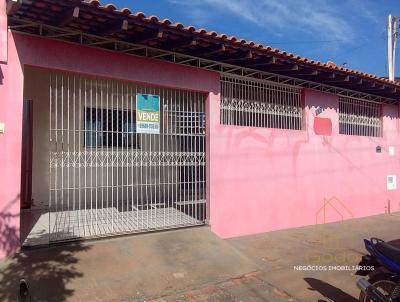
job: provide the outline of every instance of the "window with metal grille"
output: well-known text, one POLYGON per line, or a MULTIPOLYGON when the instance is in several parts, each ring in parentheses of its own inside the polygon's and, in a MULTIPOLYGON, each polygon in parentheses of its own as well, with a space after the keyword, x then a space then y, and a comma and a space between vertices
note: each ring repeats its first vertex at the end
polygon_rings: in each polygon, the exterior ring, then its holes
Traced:
POLYGON ((85 107, 85 146, 90 147, 120 147, 137 148, 136 137, 135 132, 136 134, 136 110, 103 109, 97 108, 91 108, 85 107))
POLYGON ((170 109, 166 104, 164 107, 164 113, 166 116, 167 121, 174 118, 174 122, 176 129, 177 133, 186 134, 205 134, 205 129, 206 131, 205 124, 206 120, 205 117, 205 113, 201 111, 191 111, 184 108, 178 104, 174 104, 170 109))
POLYGON ((286 85, 279 85, 275 83, 244 78, 223 76, 221 79, 221 124, 256 127, 302 130, 302 116, 301 91, 299 88, 286 85))
POLYGON ((373 103, 358 99, 339 96, 339 134, 363 136, 378 137, 382 135, 381 106, 381 104, 373 103))

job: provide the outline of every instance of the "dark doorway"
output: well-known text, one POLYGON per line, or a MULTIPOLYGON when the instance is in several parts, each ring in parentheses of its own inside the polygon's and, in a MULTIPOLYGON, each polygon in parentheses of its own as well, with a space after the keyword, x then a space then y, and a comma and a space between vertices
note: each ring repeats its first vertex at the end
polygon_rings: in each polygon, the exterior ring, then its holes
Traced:
POLYGON ((29 209, 31 207, 32 199, 32 146, 33 142, 32 138, 33 116, 33 112, 32 100, 24 100, 23 105, 23 113, 22 136, 22 145, 21 176, 21 208, 25 209, 29 209))

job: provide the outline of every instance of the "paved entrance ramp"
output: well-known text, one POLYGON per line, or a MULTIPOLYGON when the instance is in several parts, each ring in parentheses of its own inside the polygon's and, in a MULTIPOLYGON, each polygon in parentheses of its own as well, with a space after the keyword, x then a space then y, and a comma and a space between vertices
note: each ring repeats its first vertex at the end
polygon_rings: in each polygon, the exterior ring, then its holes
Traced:
POLYGON ((25 247, 38 247, 49 244, 49 242, 60 242, 82 238, 96 238, 96 236, 110 236, 117 234, 126 234, 138 232, 145 232, 149 230, 158 230, 203 224, 203 222, 192 217, 173 207, 168 207, 156 209, 138 210, 134 213, 126 211, 119 211, 117 207, 106 207, 99 209, 76 210, 52 212, 37 210, 31 210, 23 212, 23 232, 22 230, 24 240, 22 244, 25 247), (113 217, 113 223, 110 223, 111 217, 113 217))
POLYGON ((18 283, 21 277, 28 280, 33 298, 32 301, 141 301, 158 298, 162 296, 173 296, 195 288, 207 288, 207 284, 219 284, 245 276, 244 280, 252 278, 251 273, 256 271, 257 267, 227 242, 218 238, 206 226, 172 231, 124 237, 90 243, 58 246, 47 249, 27 250, 17 254, 0 264, 0 301, 15 301, 18 283))

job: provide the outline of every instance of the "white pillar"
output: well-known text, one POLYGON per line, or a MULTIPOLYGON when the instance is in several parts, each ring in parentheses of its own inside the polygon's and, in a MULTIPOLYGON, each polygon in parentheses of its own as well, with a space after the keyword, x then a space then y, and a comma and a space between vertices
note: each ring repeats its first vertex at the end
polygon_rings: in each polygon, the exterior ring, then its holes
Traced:
POLYGON ((396 39, 397 21, 395 16, 389 15, 388 20, 388 73, 389 79, 393 81, 395 77, 394 75, 395 73, 395 55, 396 39))

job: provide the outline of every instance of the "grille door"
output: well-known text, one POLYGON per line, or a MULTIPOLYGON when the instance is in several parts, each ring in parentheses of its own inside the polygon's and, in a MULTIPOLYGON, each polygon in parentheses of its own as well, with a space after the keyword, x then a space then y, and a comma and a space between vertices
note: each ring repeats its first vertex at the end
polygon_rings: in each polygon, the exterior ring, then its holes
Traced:
POLYGON ((201 93, 156 87, 70 74, 52 73, 50 77, 49 92, 49 136, 50 140, 49 161, 49 215, 50 242, 74 239, 163 229, 202 224, 206 218, 205 208, 205 116, 204 103, 205 95, 201 93), (138 94, 158 95, 160 101, 159 116, 160 134, 138 133, 136 125, 136 98, 138 94))

